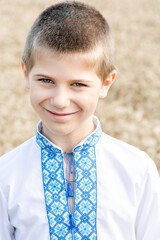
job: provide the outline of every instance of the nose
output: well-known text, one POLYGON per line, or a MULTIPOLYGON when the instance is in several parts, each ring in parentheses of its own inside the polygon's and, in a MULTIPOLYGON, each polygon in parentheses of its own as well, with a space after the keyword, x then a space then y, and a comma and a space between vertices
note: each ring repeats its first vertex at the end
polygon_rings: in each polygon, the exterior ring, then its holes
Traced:
POLYGON ((55 91, 53 92, 50 100, 51 104, 52 105, 57 108, 63 108, 68 107, 70 103, 70 99, 69 92, 67 89, 60 87, 53 90, 55 91))

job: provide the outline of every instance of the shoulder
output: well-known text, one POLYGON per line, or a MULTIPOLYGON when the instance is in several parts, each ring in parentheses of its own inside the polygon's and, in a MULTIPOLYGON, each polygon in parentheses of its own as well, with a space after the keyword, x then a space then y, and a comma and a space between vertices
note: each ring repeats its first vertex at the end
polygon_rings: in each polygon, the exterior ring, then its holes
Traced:
POLYGON ((135 147, 128 144, 124 142, 109 136, 103 133, 96 147, 97 163, 101 173, 106 177, 110 177, 110 183, 114 179, 115 182, 118 178, 118 184, 122 183, 122 185, 126 187, 129 186, 130 191, 134 188, 136 193, 140 193, 144 187, 148 189, 151 187, 153 191, 158 193, 160 199, 160 178, 155 164, 153 160, 144 152, 135 147))
POLYGON ((36 144, 36 140, 35 136, 31 138, 20 145, 9 152, 0 157, 0 163, 2 163, 4 161, 10 161, 12 158, 12 161, 16 161, 21 155, 24 156, 30 152, 27 150, 32 150, 32 148, 34 148, 36 144))
POLYGON ((102 157, 104 162, 108 163, 109 162, 118 169, 129 174, 131 176, 137 176, 141 175, 141 177, 147 173, 149 169, 150 168, 155 169, 152 171, 157 171, 156 167, 152 159, 143 151, 129 144, 117 139, 110 136, 104 133, 102 133, 100 140, 97 145, 97 150, 102 157))
POLYGON ((23 168, 27 167, 28 163, 32 160, 39 150, 39 147, 37 143, 36 142, 36 137, 33 137, 31 138, 17 147, 11 151, 5 154, 1 157, 0 158, 0 182, 3 182, 4 179, 4 182, 6 178, 10 178, 9 179, 19 173, 19 171, 23 168))
POLYGON ((143 151, 125 142, 110 136, 104 133, 103 132, 99 142, 99 147, 101 146, 102 148, 107 150, 107 152, 109 152, 116 156, 121 156, 125 157, 132 156, 139 156, 141 157, 145 155, 146 157, 146 153, 143 151))

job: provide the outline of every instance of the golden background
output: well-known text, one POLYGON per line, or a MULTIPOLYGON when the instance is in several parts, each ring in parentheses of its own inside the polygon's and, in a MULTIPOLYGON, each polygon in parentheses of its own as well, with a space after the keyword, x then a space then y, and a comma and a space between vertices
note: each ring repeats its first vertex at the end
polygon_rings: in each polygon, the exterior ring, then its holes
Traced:
MULTIPOLYGON (((99 103, 98 108, 96 113, 101 120, 103 131, 110 135, 129 143, 147 152, 155 162, 160 172, 160 0, 120 0, 89 0, 82 1, 96 7, 107 19, 112 29, 115 40, 115 64, 118 72, 118 76, 109 93, 107 98, 99 103)), ((33 22, 39 13, 52 3, 59 2, 48 0, 0 0, 0 100, 0 155, 9 151, 35 134, 35 127, 38 119, 31 107, 27 90, 25 90, 24 78, 20 66, 20 61, 26 36, 33 22)))

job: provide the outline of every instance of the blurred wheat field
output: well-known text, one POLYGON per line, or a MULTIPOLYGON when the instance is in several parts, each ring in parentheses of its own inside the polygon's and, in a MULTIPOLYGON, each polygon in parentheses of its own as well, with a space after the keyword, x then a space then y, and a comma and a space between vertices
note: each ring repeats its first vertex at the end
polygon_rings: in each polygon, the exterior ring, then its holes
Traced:
MULTIPOLYGON (((89 0, 81 1, 86 2, 100 10, 106 18, 111 26, 115 40, 115 63, 118 73, 117 78, 105 100, 99 102, 96 114, 101 120, 103 131, 112 136, 129 143, 147 152, 155 162, 160 173, 160 78, 160 29, 159 25, 160 21, 160 0, 139 0, 134 1, 128 0, 89 0)), ((9 151, 35 134, 35 128, 38 118, 31 107, 28 93, 25 89, 25 84, 23 75, 20 66, 20 61, 26 36, 31 25, 39 13, 49 5, 58 1, 48 0, 44 1, 36 0, 0 0, 0 88, 1 92, 0 99, 0 155, 9 151)))

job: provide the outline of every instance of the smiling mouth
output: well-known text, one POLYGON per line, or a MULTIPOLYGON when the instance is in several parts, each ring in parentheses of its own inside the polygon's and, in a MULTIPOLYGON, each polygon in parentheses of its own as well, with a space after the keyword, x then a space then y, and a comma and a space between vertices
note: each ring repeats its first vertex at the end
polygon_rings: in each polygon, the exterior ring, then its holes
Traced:
POLYGON ((53 115, 61 117, 63 117, 75 114, 76 113, 78 112, 76 111, 77 112, 67 113, 58 113, 50 111, 46 109, 46 111, 53 115))

